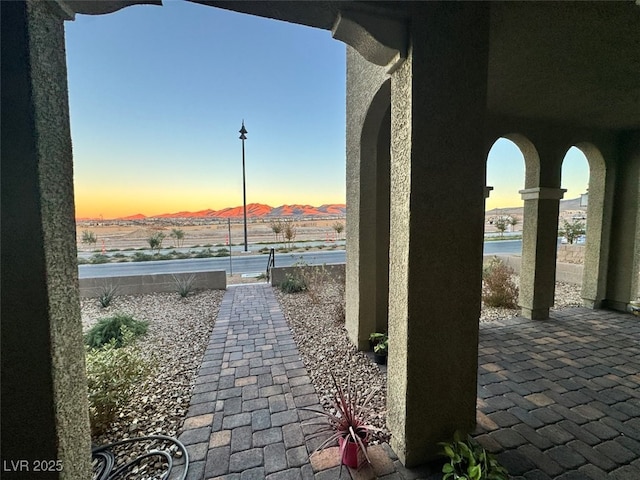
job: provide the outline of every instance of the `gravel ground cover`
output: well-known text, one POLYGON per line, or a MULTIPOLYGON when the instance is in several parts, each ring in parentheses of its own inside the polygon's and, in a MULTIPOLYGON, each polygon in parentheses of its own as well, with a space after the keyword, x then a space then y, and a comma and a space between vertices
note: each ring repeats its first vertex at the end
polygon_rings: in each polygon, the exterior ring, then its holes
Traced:
MULTIPOLYGON (((358 351, 347 339, 347 335, 344 325, 344 286, 332 282, 322 286, 315 286, 311 292, 292 294, 283 293, 278 289, 274 289, 285 316, 291 328, 299 350, 313 384, 325 409, 332 411, 331 401, 335 392, 329 372, 334 374, 340 383, 346 384, 350 374, 352 384, 366 396, 371 389, 378 389, 370 405, 370 414, 366 421, 382 430, 374 435, 373 443, 388 441, 390 436, 385 424, 386 392, 386 371, 380 369, 366 353, 358 351)), ((556 302, 554 309, 580 306, 580 286, 558 282, 556 286, 556 302)), ((518 309, 492 308, 483 306, 480 322, 490 322, 513 317, 518 314, 518 309)), ((518 277, 512 279, 517 283, 518 277)))
MULTIPOLYGON (((142 295, 127 295, 117 296, 109 307, 101 308, 96 298, 82 299, 81 306, 83 327, 85 331, 100 318, 109 317, 116 313, 127 313, 139 320, 149 321, 148 333, 137 340, 144 355, 155 360, 157 367, 151 376, 137 388, 128 406, 122 410, 117 420, 106 431, 91 440, 96 445, 103 445, 129 438, 159 434, 175 437, 183 423, 189 404, 196 375, 209 339, 224 291, 216 290, 198 291, 184 299, 176 293, 161 293, 142 295)), ((134 457, 142 448, 127 448, 127 457, 134 457)))
MULTIPOLYGON (((101 308, 96 299, 82 299, 82 320, 85 331, 99 319, 121 312, 133 315, 136 319, 149 321, 149 332, 139 340, 145 355, 155 358, 158 367, 154 374, 139 386, 128 406, 122 410, 118 419, 107 431, 92 439, 94 444, 103 445, 128 438, 157 434, 176 436, 184 421, 196 375, 217 314, 224 291, 202 291, 183 299, 176 293, 161 293, 145 295, 117 296, 110 307, 101 308)), ((333 390, 329 373, 333 372, 339 382, 345 383, 350 375, 354 387, 365 395, 372 390, 376 390, 367 421, 383 430, 374 436, 373 443, 388 441, 389 435, 385 425, 386 375, 365 353, 357 351, 348 341, 344 327, 344 285, 332 282, 313 286, 310 292, 298 294, 284 294, 274 289, 293 334, 314 386, 325 408, 330 409, 333 390)), ((580 305, 579 286, 557 283, 555 309, 580 305)), ((515 316, 518 310, 483 308, 481 322, 488 322, 515 316)), ((142 450, 130 449, 126 455, 133 457, 142 450)))

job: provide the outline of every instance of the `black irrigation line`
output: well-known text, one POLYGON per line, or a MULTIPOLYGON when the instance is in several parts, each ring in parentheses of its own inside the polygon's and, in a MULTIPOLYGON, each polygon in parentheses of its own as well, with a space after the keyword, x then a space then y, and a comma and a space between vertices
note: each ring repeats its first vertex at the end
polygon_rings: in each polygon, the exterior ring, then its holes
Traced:
POLYGON ((176 480, 185 480, 188 471, 189 463, 188 453, 184 445, 180 441, 175 438, 162 435, 153 435, 123 440, 92 449, 92 459, 98 461, 98 469, 94 474, 94 480, 113 480, 124 477, 131 469, 147 458, 154 457, 159 457, 165 460, 167 464, 167 469, 160 478, 164 479, 168 478, 173 467, 173 459, 171 455, 165 451, 156 450, 145 453, 137 457, 133 460, 114 471, 115 463, 115 456, 111 451, 112 448, 120 445, 151 440, 160 440, 175 444, 182 452, 184 460, 184 470, 181 476, 176 480))

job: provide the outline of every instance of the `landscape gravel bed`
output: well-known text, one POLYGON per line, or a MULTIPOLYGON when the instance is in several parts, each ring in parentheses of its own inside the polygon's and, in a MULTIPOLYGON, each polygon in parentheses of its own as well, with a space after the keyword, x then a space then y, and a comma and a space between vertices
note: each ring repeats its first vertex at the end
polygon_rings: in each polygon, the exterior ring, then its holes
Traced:
MULTIPOLYGON (((92 439, 94 444, 101 445, 128 438, 157 434, 176 436, 184 421, 196 375, 213 326, 224 291, 202 291, 183 299, 176 293, 117 296, 110 307, 101 308, 96 298, 83 299, 81 303, 84 331, 99 319, 118 313, 129 313, 137 319, 150 321, 148 333, 138 340, 145 354, 154 358, 158 365, 155 373, 138 387, 129 405, 121 411, 118 419, 107 431, 92 439)), ((334 390, 329 372, 333 372, 339 382, 344 383, 351 377, 352 386, 364 396, 375 389, 367 421, 382 430, 374 436, 373 442, 388 441, 389 435, 385 425, 386 375, 364 352, 359 352, 349 343, 344 326, 344 285, 328 281, 325 285, 314 287, 310 292, 298 294, 284 294, 274 289, 313 384, 325 408, 330 409, 334 390)), ((557 283, 555 309, 580 305, 579 286, 557 283)), ((487 322, 514 317, 518 310, 483 308, 481 322, 487 322)))
POLYGON ((128 313, 138 320, 149 321, 148 333, 137 340, 144 355, 153 359, 157 366, 152 374, 136 390, 128 406, 122 410, 117 420, 102 434, 91 439, 95 445, 102 445, 129 438, 159 434, 173 437, 177 435, 186 415, 196 375, 209 339, 224 291, 218 290, 198 291, 184 299, 176 293, 160 293, 141 295, 128 295, 116 296, 109 308, 101 308, 96 298, 82 299, 81 306, 83 327, 85 331, 99 319, 119 313, 128 313))
MULTIPOLYGON (((274 289, 288 323, 291 328, 300 353, 315 388, 325 409, 332 411, 331 401, 335 392, 330 375, 331 371, 340 383, 345 384, 350 375, 352 384, 365 396, 373 389, 378 389, 370 404, 370 411, 366 421, 380 429, 374 436, 373 443, 388 441, 390 436, 385 423, 386 393, 386 369, 381 369, 363 352, 358 351, 348 340, 344 322, 344 286, 333 283, 320 287, 315 287, 310 293, 285 294, 278 289, 274 289)), ((558 282, 556 286, 556 301, 554 309, 566 308, 580 305, 580 286, 558 282)), ((484 323, 515 317, 518 313, 517 309, 482 307, 480 322, 484 323)), ((514 277, 516 284, 518 279, 514 277)))

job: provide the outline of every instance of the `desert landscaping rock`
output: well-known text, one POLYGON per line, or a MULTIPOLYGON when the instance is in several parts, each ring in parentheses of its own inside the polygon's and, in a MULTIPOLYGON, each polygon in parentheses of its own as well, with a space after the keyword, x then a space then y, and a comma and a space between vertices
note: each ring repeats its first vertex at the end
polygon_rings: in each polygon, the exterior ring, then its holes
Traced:
POLYGON ((109 307, 101 308, 96 298, 88 298, 81 301, 83 327, 85 331, 98 320, 119 313, 127 313, 139 320, 149 321, 148 333, 138 341, 144 354, 153 360, 157 366, 151 376, 137 388, 129 404, 121 411, 117 420, 101 435, 92 439, 94 444, 102 445, 129 438, 158 434, 175 437, 184 422, 197 373, 211 332, 224 291, 199 291, 183 299, 176 293, 163 293, 129 296, 117 296, 109 307))
MULTIPOLYGON (((144 352, 156 360, 158 367, 152 376, 139 386, 128 406, 122 410, 116 422, 103 434, 93 439, 93 444, 102 445, 124 439, 155 434, 177 436, 184 421, 195 386, 196 378, 224 291, 202 291, 183 299, 176 293, 170 293, 116 297, 111 306, 103 309, 95 298, 82 300, 82 319, 85 330, 99 319, 121 312, 133 315, 136 319, 149 321, 149 332, 139 340, 144 352)), ((294 398, 302 398, 309 390, 309 378, 325 409, 332 410, 331 400, 335 392, 331 380, 330 371, 342 385, 350 378, 354 387, 364 396, 374 391, 367 421, 381 430, 373 436, 372 444, 389 441, 389 433, 385 426, 386 388, 386 374, 364 352, 360 352, 348 342, 344 324, 344 285, 329 282, 321 286, 316 285, 311 293, 285 294, 274 288, 309 376, 290 379, 296 389, 294 398)), ((254 384, 238 386, 230 384, 228 390, 246 392, 247 398, 266 399, 267 403, 256 404, 256 411, 237 413, 244 421, 227 428, 237 428, 260 421, 260 413, 269 413, 269 399, 273 399, 273 408, 281 393, 277 389, 280 385, 263 385, 259 374, 254 384)), ((555 309, 580 305, 579 286, 557 283, 555 309)), ((483 308, 480 322, 489 322, 506 319, 517 315, 517 310, 490 308, 483 308)), ((141 450, 127 450, 126 456, 133 459, 141 450)), ((217 391, 218 400, 225 401, 224 392, 217 391)), ((268 422, 261 428, 281 428, 268 422)), ((290 441, 290 435, 284 434, 285 441, 290 441)))

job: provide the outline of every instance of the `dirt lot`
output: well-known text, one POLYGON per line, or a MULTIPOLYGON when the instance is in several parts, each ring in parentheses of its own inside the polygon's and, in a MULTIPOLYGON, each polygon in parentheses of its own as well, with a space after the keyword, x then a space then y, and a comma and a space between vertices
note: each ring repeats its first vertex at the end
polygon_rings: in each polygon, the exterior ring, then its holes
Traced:
MULTIPOLYGON (((148 238, 158 232, 164 233, 166 237, 163 243, 164 248, 177 245, 175 239, 170 237, 173 228, 182 230, 185 234, 182 247, 224 246, 228 244, 228 225, 224 223, 205 225, 164 225, 150 224, 122 225, 86 223, 78 223, 77 228, 78 251, 113 250, 119 250, 149 247, 148 238), (82 244, 82 233, 86 230, 93 232, 97 239, 97 243, 93 245, 82 244)), ((344 239, 344 231, 338 236, 332 226, 337 222, 345 224, 345 219, 315 220, 294 221, 296 232, 295 241, 310 240, 330 241, 344 239)), ((248 243, 271 242, 277 240, 268 222, 248 223, 248 243)), ((243 222, 231 223, 231 243, 235 245, 244 243, 243 222)), ((279 241, 283 241, 280 236, 279 241)))

